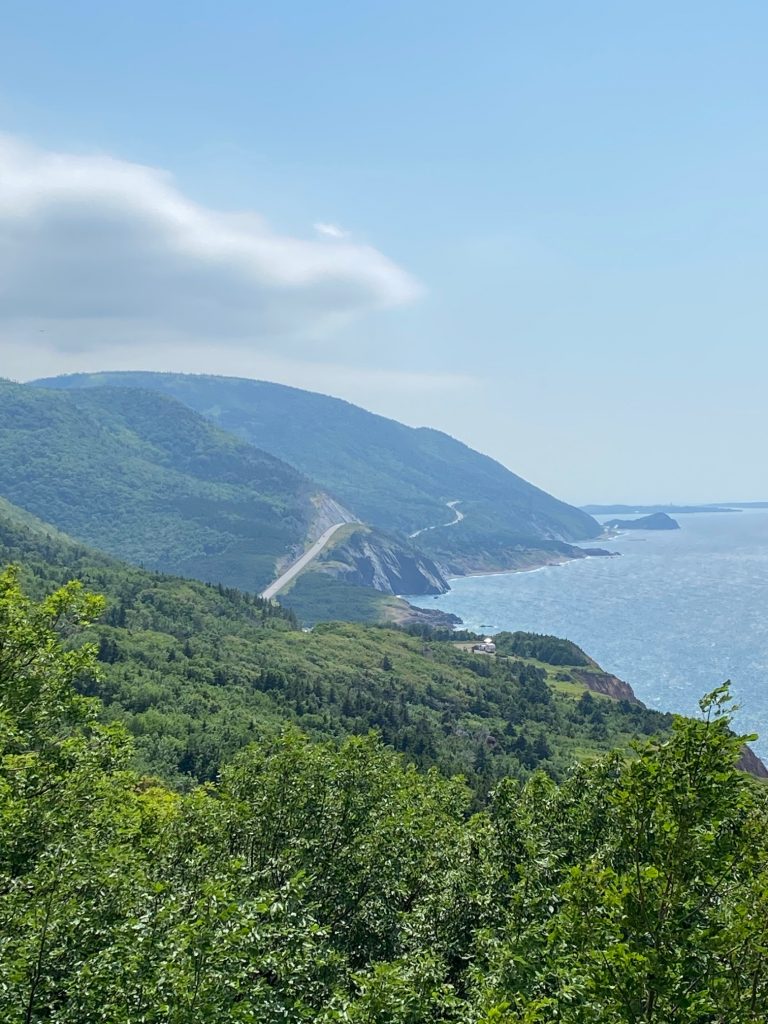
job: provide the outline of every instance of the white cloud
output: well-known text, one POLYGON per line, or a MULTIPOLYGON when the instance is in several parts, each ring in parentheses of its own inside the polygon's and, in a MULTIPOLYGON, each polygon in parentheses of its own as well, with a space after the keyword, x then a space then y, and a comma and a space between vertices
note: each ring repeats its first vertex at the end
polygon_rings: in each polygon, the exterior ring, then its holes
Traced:
POLYGON ((31 344, 58 352, 106 351, 113 348, 218 344, 244 349, 278 349, 322 338, 360 315, 410 303, 418 297, 421 288, 409 274, 371 246, 351 243, 336 225, 316 225, 325 238, 303 239, 280 234, 254 213, 228 214, 202 207, 181 193, 167 173, 107 156, 47 152, 0 135, 0 342, 4 351, 31 344))
POLYGON ((318 234, 328 237, 338 239, 348 238, 350 233, 335 224, 326 222, 316 222, 313 226, 318 234))

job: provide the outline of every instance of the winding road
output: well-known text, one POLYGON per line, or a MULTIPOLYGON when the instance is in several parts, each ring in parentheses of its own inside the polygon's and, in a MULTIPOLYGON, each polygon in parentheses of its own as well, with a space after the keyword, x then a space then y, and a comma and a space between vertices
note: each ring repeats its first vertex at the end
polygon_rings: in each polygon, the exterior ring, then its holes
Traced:
POLYGON ((272 599, 308 565, 319 554, 332 538, 341 528, 351 524, 347 522, 341 522, 330 527, 280 576, 259 595, 265 599, 272 599))
POLYGON ((410 539, 414 538, 425 532, 443 527, 454 526, 465 518, 464 514, 455 507, 462 502, 460 500, 446 502, 446 506, 452 510, 454 514, 454 519, 448 522, 425 527, 414 532, 409 535, 410 539))

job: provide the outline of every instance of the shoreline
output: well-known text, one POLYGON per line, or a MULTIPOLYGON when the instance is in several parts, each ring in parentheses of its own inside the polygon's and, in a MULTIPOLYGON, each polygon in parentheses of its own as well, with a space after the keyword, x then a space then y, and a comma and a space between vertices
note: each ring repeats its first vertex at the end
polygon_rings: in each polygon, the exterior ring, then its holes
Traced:
MULTIPOLYGON (((620 557, 621 552, 589 553, 585 554, 538 562, 523 567, 481 570, 460 574, 455 574, 444 577, 448 583, 457 580, 533 572, 552 567, 559 567, 567 564, 579 562, 595 558, 609 558, 620 557)), ((614 539, 621 535, 617 533, 610 539, 614 539)))
POLYGON ((582 561, 582 558, 569 558, 554 562, 548 562, 533 566, 510 569, 487 570, 468 573, 461 575, 454 575, 447 578, 447 582, 451 583, 457 580, 527 573, 540 571, 547 568, 558 567, 573 562, 582 561))
MULTIPOLYGON (((552 559, 535 559, 511 569, 490 559, 488 568, 447 577, 453 593, 435 601, 415 597, 420 607, 450 608, 464 620, 462 628, 479 636, 520 629, 573 638, 619 678, 630 679, 633 693, 650 708, 685 715, 696 715, 696 699, 726 677, 739 681, 737 696, 745 710, 738 714, 738 731, 766 733, 766 702, 753 666, 764 645, 750 625, 751 619, 732 612, 725 618, 734 637, 726 646, 701 642, 711 627, 711 612, 722 614, 715 596, 707 597, 712 587, 728 586, 734 564, 717 556, 722 554, 760 558, 768 549, 768 509, 762 509, 762 517, 690 516, 691 531, 642 535, 623 531, 615 547, 634 557, 625 565, 586 567, 571 574, 549 575, 536 582, 480 587, 484 576, 510 576, 585 559, 590 555, 575 558, 551 551, 552 559), (692 601, 685 611, 691 624, 682 632, 665 610, 678 593, 692 601), (683 568, 705 562, 716 567, 711 588, 698 586, 699 575, 686 576, 683 568), (664 596, 658 610, 648 611, 648 585, 664 596), (615 584, 625 591, 626 615, 616 611, 615 584), (637 544, 641 539, 649 549, 650 560, 637 544), (460 581, 474 579, 478 586, 459 586, 460 581), (635 577, 637 566, 646 568, 635 577)), ((744 600, 750 608, 758 608, 762 576, 744 571, 744 600)), ((768 747, 764 738, 744 754, 744 760, 761 759, 748 767, 761 776, 768 763, 768 747)))

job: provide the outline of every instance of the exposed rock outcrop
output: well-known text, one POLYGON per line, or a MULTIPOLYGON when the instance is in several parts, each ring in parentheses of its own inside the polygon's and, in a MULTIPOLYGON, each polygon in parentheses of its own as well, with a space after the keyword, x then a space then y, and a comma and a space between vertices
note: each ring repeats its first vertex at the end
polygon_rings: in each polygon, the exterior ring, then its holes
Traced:
POLYGON ((749 746, 744 745, 741 752, 741 757, 737 763, 737 767, 746 772, 758 778, 768 779, 768 768, 749 746))
MULTIPOLYGON (((625 700, 643 707, 646 706, 635 695, 631 686, 614 675, 600 671, 585 670, 572 668, 568 670, 572 677, 582 683, 590 690, 607 695, 619 700, 625 700)), ((749 746, 744 745, 736 767, 760 779, 768 779, 768 768, 749 746)))
POLYGON ((336 544, 329 547, 319 558, 318 568, 353 585, 370 587, 387 594, 435 595, 447 592, 449 586, 437 564, 416 549, 383 533, 361 527, 336 544))
POLYGON ((424 609, 415 607, 404 601, 402 606, 390 608, 389 621, 397 625, 425 624, 434 628, 453 628, 462 625, 462 619, 454 614, 434 609, 424 609))
POLYGON ((571 668, 569 671, 571 676, 592 691, 603 694, 618 700, 624 700, 637 705, 644 706, 636 696, 630 684, 609 673, 597 670, 571 668))

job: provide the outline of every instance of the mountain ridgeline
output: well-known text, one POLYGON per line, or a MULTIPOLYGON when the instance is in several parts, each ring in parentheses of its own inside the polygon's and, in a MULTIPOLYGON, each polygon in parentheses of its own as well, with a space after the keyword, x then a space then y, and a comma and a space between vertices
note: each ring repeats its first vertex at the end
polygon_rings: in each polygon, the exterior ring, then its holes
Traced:
POLYGON ((450 573, 519 568, 583 554, 572 545, 598 536, 602 529, 592 517, 533 486, 494 460, 434 429, 413 428, 371 413, 342 400, 268 382, 222 377, 138 372, 69 375, 35 382, 40 386, 65 390, 110 387, 150 389, 178 400, 232 434, 289 463, 324 489, 365 523, 404 538, 412 537, 417 546, 450 573), (442 526, 453 518, 446 506, 452 501, 464 516, 451 526, 442 526))

